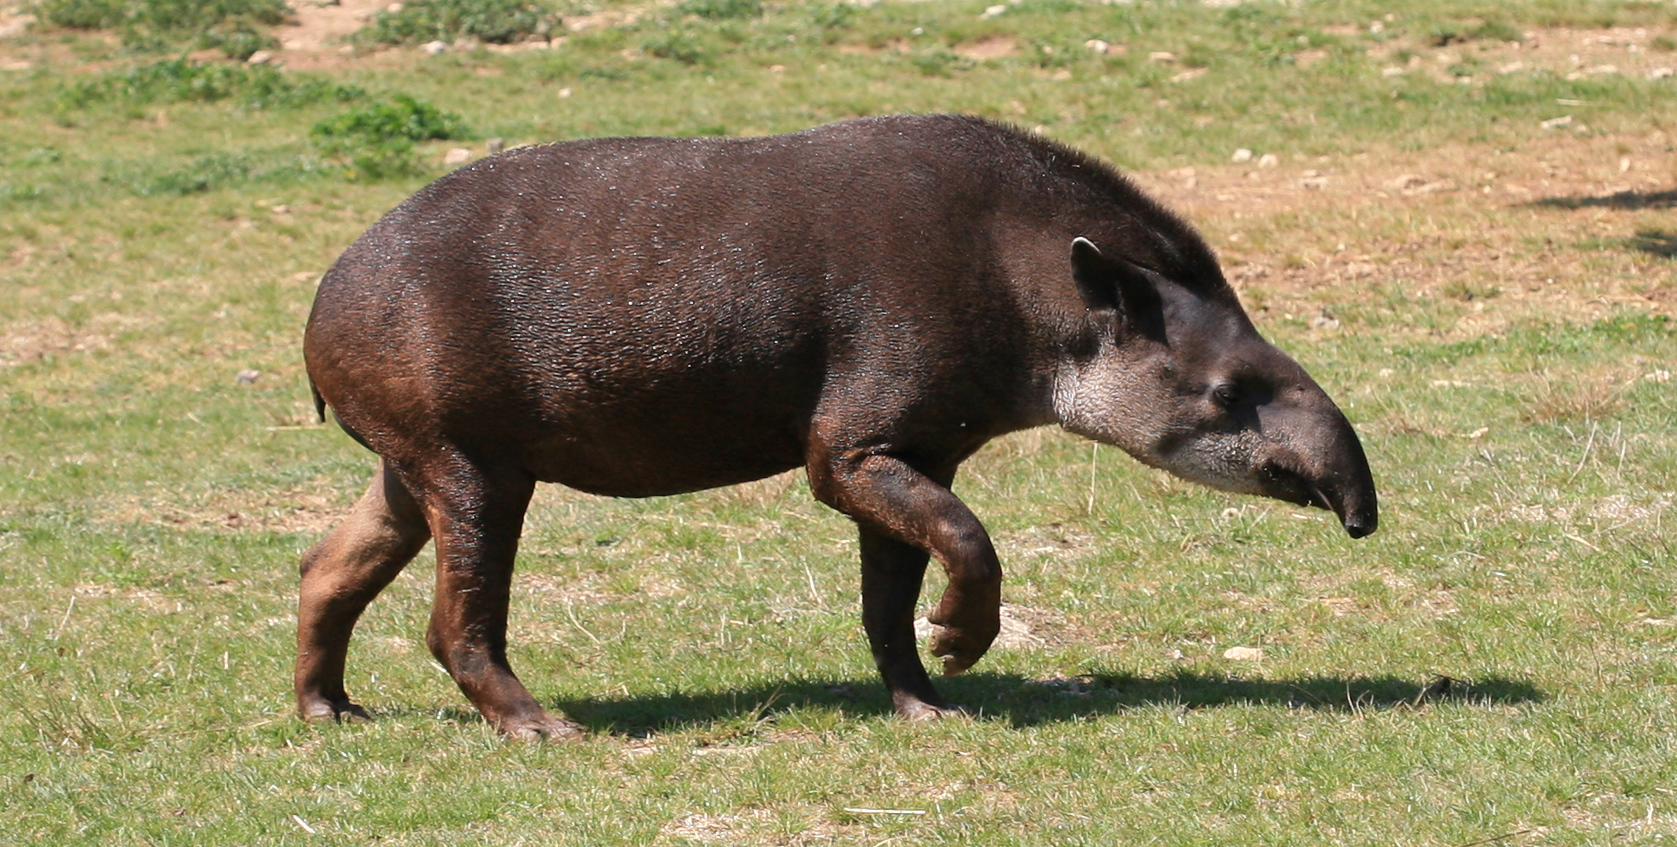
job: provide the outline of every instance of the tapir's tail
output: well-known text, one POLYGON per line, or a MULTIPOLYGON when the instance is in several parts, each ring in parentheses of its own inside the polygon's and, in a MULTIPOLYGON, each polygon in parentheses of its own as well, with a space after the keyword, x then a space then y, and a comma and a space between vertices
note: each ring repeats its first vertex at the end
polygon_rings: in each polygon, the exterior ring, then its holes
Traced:
MULTIPOLYGON (((309 386, 318 419, 324 424, 326 420, 327 403, 310 377, 309 386)), ((333 418, 341 429, 355 441, 362 446, 370 450, 374 449, 362 436, 348 426, 339 415, 334 414, 333 418)))

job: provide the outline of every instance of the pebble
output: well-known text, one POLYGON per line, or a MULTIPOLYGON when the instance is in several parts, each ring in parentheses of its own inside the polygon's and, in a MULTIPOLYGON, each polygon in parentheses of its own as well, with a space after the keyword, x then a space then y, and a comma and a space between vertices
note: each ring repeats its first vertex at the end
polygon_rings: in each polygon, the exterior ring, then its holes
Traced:
POLYGON ((1266 153, 1259 158, 1257 164, 1261 168, 1273 168, 1279 166, 1279 157, 1271 153, 1266 153))
POLYGON ((1003 14, 1007 11, 1007 5, 993 5, 986 8, 980 16, 981 20, 994 18, 1003 14))
POLYGON ((1235 163, 1242 163, 1250 161, 1254 155, 1252 150, 1245 148, 1237 148, 1231 157, 1231 161, 1235 163))
POLYGON ((447 151, 444 158, 445 165, 459 165, 470 161, 472 157, 471 149, 462 147, 457 147, 447 151))
POLYGON ((1236 661, 1257 661, 1264 658, 1264 649, 1245 646, 1235 646, 1229 648, 1222 653, 1223 658, 1236 661))
POLYGON ((246 63, 252 65, 261 65, 273 63, 275 57, 271 51, 266 50, 257 50, 248 57, 246 63))
POLYGON ((1110 43, 1100 39, 1091 39, 1085 42, 1085 47, 1096 54, 1103 55, 1107 54, 1111 47, 1110 43))
POLYGON ((250 385, 255 383, 261 376, 261 371, 254 369, 245 369, 239 371, 236 375, 236 383, 242 385, 250 385))
POLYGON ((425 44, 422 49, 429 55, 434 56, 439 55, 449 50, 449 44, 443 41, 435 40, 425 44))

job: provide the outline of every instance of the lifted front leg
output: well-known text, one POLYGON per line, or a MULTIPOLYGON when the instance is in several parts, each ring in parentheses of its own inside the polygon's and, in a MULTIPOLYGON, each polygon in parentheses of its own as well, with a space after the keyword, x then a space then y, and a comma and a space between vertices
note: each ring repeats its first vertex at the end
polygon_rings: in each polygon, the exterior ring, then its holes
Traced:
POLYGON ((953 675, 970 667, 985 653, 999 631, 1001 570, 990 539, 976 517, 947 488, 954 469, 933 478, 891 455, 857 452, 813 457, 808 467, 815 496, 854 519, 862 528, 864 621, 878 663, 899 714, 912 718, 934 717, 951 707, 934 690, 913 648, 912 613, 928 555, 936 557, 946 570, 949 584, 929 619, 941 628, 932 639, 931 650, 943 660, 943 673, 953 675))

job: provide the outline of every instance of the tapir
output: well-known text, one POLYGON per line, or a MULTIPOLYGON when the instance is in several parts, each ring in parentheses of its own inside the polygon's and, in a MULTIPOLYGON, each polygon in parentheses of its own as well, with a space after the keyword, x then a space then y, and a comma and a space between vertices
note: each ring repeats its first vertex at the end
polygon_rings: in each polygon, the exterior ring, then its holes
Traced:
POLYGON ((936 691, 919 657, 912 620, 929 557, 947 572, 929 648, 950 675, 978 662, 999 631, 1002 570, 987 530, 950 488, 960 464, 993 437, 1053 422, 1195 483, 1332 510, 1352 538, 1376 530, 1377 495, 1363 448, 1343 413, 1295 361, 1259 336, 1201 236, 1106 163, 1058 143, 974 116, 927 115, 861 118, 769 138, 600 138, 510 150, 447 174, 399 205, 357 239, 321 279, 302 351, 317 405, 381 460, 370 486, 344 522, 302 557, 295 696, 304 719, 367 718, 344 690, 346 651, 358 616, 431 538, 436 542, 436 587, 426 644, 469 699, 502 734, 529 738, 578 736, 579 725, 542 707, 511 670, 505 649, 509 593, 524 516, 537 481, 602 495, 647 498, 742 483, 802 467, 814 498, 852 519, 860 531, 862 626, 897 715, 932 719, 958 709, 936 691))

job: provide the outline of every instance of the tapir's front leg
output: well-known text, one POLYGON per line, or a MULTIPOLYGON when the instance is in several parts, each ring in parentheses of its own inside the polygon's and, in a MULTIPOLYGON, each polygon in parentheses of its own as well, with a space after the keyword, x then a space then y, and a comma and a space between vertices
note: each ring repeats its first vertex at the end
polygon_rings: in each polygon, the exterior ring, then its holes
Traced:
MULTIPOLYGON (((870 531, 930 553, 944 565, 949 583, 929 619, 943 628, 933 638, 931 650, 942 658, 944 674, 956 674, 971 666, 985 653, 999 630, 1001 569, 989 537, 975 516, 947 487, 953 468, 934 479, 895 456, 860 450, 811 455, 808 467, 815 497, 856 520, 864 529, 864 545, 870 531)), ((918 666, 918 656, 902 656, 899 639, 882 646, 870 625, 870 637, 899 712, 911 717, 923 717, 901 703, 903 694, 918 702, 922 694, 910 675, 900 669, 911 662, 918 666)), ((901 608, 900 595, 907 581, 895 584, 881 572, 872 581, 877 590, 864 592, 864 606, 901 608), (898 595, 896 603, 878 595, 887 590, 898 595)), ((889 549, 863 551, 873 562, 904 561, 902 556, 881 556, 889 549)), ((865 561, 865 574, 879 566, 865 561)))

